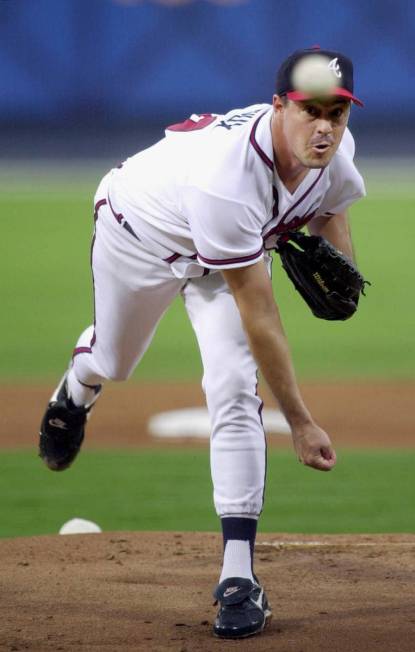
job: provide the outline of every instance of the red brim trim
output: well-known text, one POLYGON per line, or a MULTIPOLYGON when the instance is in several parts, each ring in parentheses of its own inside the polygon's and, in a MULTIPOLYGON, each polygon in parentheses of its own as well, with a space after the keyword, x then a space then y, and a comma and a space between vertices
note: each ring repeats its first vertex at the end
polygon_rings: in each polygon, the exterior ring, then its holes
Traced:
MULTIPOLYGON (((337 96, 344 97, 351 100, 352 102, 361 107, 364 106, 363 102, 353 95, 347 89, 336 87, 324 95, 331 96, 337 96)), ((294 101, 302 101, 306 100, 315 99, 315 96, 305 93, 298 91, 291 91, 286 94, 287 98, 294 101)))

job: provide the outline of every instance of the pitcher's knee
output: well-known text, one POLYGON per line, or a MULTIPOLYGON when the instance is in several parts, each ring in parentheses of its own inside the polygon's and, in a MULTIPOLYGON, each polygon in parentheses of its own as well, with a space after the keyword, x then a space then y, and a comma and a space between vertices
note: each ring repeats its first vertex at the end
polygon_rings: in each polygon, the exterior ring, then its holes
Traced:
POLYGON ((121 365, 112 364, 112 365, 106 367, 105 372, 106 378, 111 381, 120 382, 127 380, 130 376, 132 372, 132 369, 126 367, 121 365))
POLYGON ((132 365, 126 365, 123 361, 102 359, 104 358, 98 351, 94 351, 92 355, 81 356, 76 360, 76 364, 80 377, 85 376, 84 367, 92 370, 105 380, 118 381, 123 381, 129 378, 133 370, 132 365))
POLYGON ((89 382, 85 379, 92 377, 98 377, 104 380, 119 381, 123 381, 129 378, 134 368, 131 363, 127 364, 124 360, 115 359, 109 360, 104 356, 102 351, 97 347, 90 352, 86 352, 76 355, 73 359, 73 366, 76 372, 77 377, 84 382, 89 382))
POLYGON ((234 413, 239 411, 244 412, 246 404, 250 403, 256 395, 256 379, 250 375, 244 374, 242 370, 238 368, 230 368, 223 374, 213 375, 205 375, 203 383, 204 390, 206 394, 208 404, 216 410, 230 409, 234 413))

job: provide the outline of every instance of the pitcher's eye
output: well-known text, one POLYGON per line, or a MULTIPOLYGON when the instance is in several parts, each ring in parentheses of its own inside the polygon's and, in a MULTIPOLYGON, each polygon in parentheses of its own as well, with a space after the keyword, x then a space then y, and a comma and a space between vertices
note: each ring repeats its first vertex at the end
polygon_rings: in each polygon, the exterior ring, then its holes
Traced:
POLYGON ((342 107, 338 107, 331 112, 331 116, 336 119, 340 118, 343 114, 344 113, 344 109, 342 107))
POLYGON ((312 117, 316 117, 319 115, 319 111, 318 110, 315 106, 311 105, 306 105, 304 108, 304 109, 308 115, 309 115, 312 117))

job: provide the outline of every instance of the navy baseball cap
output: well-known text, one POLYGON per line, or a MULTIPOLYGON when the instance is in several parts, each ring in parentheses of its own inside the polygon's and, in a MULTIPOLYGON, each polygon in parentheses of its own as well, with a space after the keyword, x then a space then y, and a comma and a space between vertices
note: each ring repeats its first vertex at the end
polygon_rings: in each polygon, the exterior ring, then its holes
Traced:
POLYGON ((333 86, 333 90, 330 95, 342 97, 350 100, 359 106, 363 107, 363 102, 354 95, 353 66, 352 62, 348 57, 341 53, 336 51, 321 49, 318 45, 311 48, 296 51, 287 58, 280 66, 277 74, 276 85, 276 93, 281 96, 285 95, 289 99, 298 101, 312 99, 312 95, 300 91, 294 87, 293 78, 293 71, 296 65, 300 60, 313 54, 325 56, 329 59, 329 65, 337 79, 337 84, 333 86))

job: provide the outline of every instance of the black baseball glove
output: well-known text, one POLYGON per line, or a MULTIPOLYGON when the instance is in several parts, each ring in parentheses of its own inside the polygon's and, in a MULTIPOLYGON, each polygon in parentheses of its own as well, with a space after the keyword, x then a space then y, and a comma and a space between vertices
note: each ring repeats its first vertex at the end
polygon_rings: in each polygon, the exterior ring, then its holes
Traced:
POLYGON ((291 232, 283 236, 278 245, 277 251, 280 255, 283 267, 297 290, 309 306, 316 317, 329 320, 345 320, 351 317, 357 309, 360 293, 364 294, 365 284, 369 284, 358 271, 350 260, 324 238, 320 236, 309 236, 300 232, 291 232))

